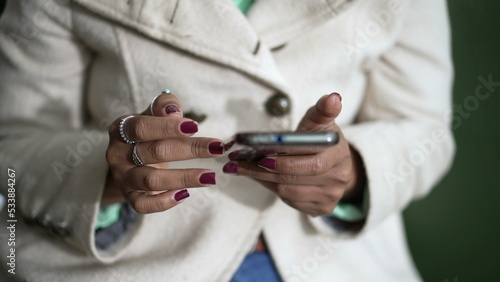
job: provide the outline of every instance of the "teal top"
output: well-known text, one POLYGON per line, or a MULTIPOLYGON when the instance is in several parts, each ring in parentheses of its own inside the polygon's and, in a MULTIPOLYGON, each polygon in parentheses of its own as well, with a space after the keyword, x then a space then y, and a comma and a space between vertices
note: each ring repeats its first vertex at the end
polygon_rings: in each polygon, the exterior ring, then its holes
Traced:
POLYGON ((122 206, 121 202, 116 204, 112 204, 102 208, 100 210, 95 227, 96 230, 99 229, 108 227, 119 220, 120 218, 120 213, 122 206))
POLYGON ((363 196, 361 205, 356 205, 348 202, 340 201, 334 209, 330 215, 330 217, 338 218, 338 219, 349 222, 356 222, 365 219, 368 211, 369 202, 369 198, 368 187, 364 187, 363 196))
MULTIPOLYGON (((366 217, 367 210, 368 204, 368 189, 365 188, 365 194, 362 206, 359 206, 344 202, 338 203, 336 207, 330 215, 331 216, 345 221, 352 222, 359 221, 366 217)), ((113 204, 106 207, 100 209, 95 229, 105 228, 109 226, 118 221, 121 209, 121 204, 113 204)), ((250 8, 254 4, 255 0, 232 0, 237 7, 246 15, 250 8)))
POLYGON ((247 14, 248 11, 253 4, 254 4, 255 0, 232 0, 236 5, 241 10, 243 14, 247 14))

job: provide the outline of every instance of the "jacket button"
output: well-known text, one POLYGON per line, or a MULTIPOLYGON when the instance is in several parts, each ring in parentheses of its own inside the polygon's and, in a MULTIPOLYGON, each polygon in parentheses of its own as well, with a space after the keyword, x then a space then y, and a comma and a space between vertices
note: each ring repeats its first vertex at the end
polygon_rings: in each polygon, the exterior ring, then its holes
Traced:
POLYGON ((50 223, 50 218, 47 214, 46 216, 39 216, 35 218, 37 219, 35 219, 39 226, 45 227, 49 227, 50 223))
POLYGON ((280 117, 285 115, 289 113, 291 109, 291 103, 290 98, 285 94, 281 93, 277 93, 275 94, 269 98, 265 104, 265 106, 267 113, 273 116, 280 117))
POLYGON ((36 221, 36 218, 32 217, 29 217, 25 216, 27 217, 23 217, 24 222, 26 225, 33 226, 38 223, 36 221))
POLYGON ((56 235, 63 237, 68 236, 70 232, 66 225, 61 223, 62 224, 59 224, 51 226, 51 231, 56 235))

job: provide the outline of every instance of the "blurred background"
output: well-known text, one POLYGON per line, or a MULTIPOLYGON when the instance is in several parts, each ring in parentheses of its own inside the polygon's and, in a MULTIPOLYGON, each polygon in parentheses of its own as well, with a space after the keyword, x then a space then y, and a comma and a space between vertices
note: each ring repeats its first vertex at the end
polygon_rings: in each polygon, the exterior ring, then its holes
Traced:
MULTIPOLYGON (((500 0, 450 0, 448 2, 452 27, 453 47, 453 55, 455 67, 454 102, 455 107, 453 128, 457 144, 457 151, 454 164, 450 172, 428 197, 413 203, 404 213, 409 245, 416 264, 425 281, 455 282, 470 281, 500 281, 500 128, 500 16, 500 0)), ((0 0, 0 15, 5 1, 0 0)))
POLYGON ((453 128, 457 146, 457 151, 452 169, 439 185, 424 199, 413 203, 404 213, 409 245, 417 266, 425 281, 500 281, 500 30, 500 0, 448 0, 452 28, 453 54, 455 68, 454 99, 455 106, 453 128), (491 80, 495 82, 488 86, 484 81, 491 80), (476 88, 480 85, 479 96, 476 95, 476 88))

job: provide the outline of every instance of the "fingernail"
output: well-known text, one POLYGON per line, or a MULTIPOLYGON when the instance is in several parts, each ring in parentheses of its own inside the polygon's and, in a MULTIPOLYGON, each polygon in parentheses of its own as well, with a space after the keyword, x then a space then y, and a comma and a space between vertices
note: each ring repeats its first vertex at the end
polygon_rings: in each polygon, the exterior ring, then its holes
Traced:
POLYGON ((335 92, 334 92, 330 94, 331 95, 329 96, 334 95, 338 97, 340 102, 342 102, 342 97, 339 93, 335 92))
POLYGON ((216 184, 216 177, 215 179, 216 174, 213 172, 207 172, 209 173, 204 173, 200 175, 199 180, 201 184, 205 184, 214 185, 216 184))
POLYGON ((258 162, 258 166, 263 167, 265 168, 274 170, 276 167, 276 160, 271 158, 263 158, 258 162))
POLYGON ((236 164, 232 163, 227 163, 223 168, 223 172, 228 173, 234 174, 238 174, 239 173, 238 166, 236 164))
POLYGON ((162 91, 163 94, 167 94, 171 93, 171 90, 167 88, 162 91))
POLYGON ((174 113, 179 113, 180 111, 177 106, 173 104, 170 104, 166 106, 165 111, 167 114, 174 113))
POLYGON ((239 155, 240 154, 239 151, 234 151, 232 152, 227 156, 231 159, 236 159, 239 155))
POLYGON ((179 202, 189 197, 190 195, 187 189, 184 189, 178 192, 174 195, 174 199, 178 202, 179 202))
POLYGON ((195 133, 198 131, 198 126, 195 122, 189 121, 185 121, 187 122, 183 122, 180 126, 180 129, 182 133, 188 134, 195 133))
POLYGON ((223 152, 223 147, 222 142, 211 142, 209 145, 209 150, 210 154, 217 155, 222 155, 224 151, 223 152))

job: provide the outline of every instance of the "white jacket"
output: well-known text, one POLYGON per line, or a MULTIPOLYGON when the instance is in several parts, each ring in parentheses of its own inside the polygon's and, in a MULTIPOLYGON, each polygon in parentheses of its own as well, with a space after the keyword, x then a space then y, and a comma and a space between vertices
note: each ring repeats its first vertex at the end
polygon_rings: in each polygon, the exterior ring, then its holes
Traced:
MULTIPOLYGON (((448 19, 445 0, 307 0, 258 0, 246 17, 228 0, 201 1, 181 0, 116 1, 111 0, 32 1, 10 0, 0 21, 0 116, 1 192, 6 195, 7 167, 16 170, 16 272, 14 276, 3 270, 0 276, 38 281, 226 281, 231 277, 262 231, 280 273, 285 281, 409 281, 420 280, 408 253, 400 214, 410 201, 426 194, 447 169, 453 156, 454 145, 449 125, 452 68, 450 56, 448 19), (335 91, 343 95, 343 111, 337 120, 347 139, 360 152, 366 167, 370 199, 367 221, 360 232, 350 233, 330 227, 323 218, 307 216, 286 205, 273 194, 250 179, 222 174, 221 168, 225 160, 204 159, 172 163, 172 167, 200 167, 216 170, 218 183, 215 187, 189 190, 192 196, 179 206, 162 213, 140 216, 132 229, 106 252, 97 251, 94 242, 94 226, 108 169, 104 154, 108 143, 107 126, 120 115, 142 112, 163 88, 170 88, 180 100, 184 111, 198 111, 207 115, 197 135, 226 139, 241 130, 293 129, 307 109, 322 95, 335 91), (293 112, 282 119, 267 114, 264 105, 268 98, 279 91, 292 98, 293 112), (23 220, 36 222, 45 227, 28 226, 23 220)), ((8 268, 8 230, 2 226, 1 259, 3 268, 8 268)))

